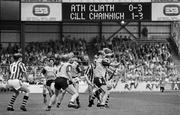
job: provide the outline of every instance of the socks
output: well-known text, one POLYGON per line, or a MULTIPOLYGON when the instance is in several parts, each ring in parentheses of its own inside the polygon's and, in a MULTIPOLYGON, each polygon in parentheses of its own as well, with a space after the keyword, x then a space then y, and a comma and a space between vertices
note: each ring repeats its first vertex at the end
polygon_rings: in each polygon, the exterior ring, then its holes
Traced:
POLYGON ((77 105, 80 105, 79 97, 77 97, 76 100, 77 105))
POLYGON ((13 95, 9 103, 8 107, 13 108, 14 103, 17 97, 18 96, 15 96, 13 95))
POLYGON ((46 98, 46 94, 43 94, 43 97, 46 98))
POLYGON ((94 95, 99 101, 100 99, 100 95, 101 91, 99 90, 97 90, 94 95))
POLYGON ((47 108, 51 108, 51 106, 47 106, 47 108))
POLYGON ((105 103, 105 105, 108 105, 109 101, 109 94, 105 103))
POLYGON ((21 106, 24 106, 25 107, 27 103, 29 97, 28 96, 24 96, 23 101, 21 106))

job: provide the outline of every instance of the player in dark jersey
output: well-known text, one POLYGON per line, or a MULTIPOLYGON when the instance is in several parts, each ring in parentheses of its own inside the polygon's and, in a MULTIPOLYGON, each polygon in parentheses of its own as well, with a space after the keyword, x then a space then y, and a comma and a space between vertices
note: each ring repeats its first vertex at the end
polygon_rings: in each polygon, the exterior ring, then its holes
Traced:
POLYGON ((7 111, 14 111, 14 110, 13 106, 16 99, 19 94, 19 90, 20 91, 26 92, 25 93, 22 104, 20 107, 21 110, 23 111, 27 111, 26 106, 29 96, 30 89, 29 91, 28 86, 28 85, 22 82, 23 78, 23 75, 26 79, 27 82, 28 80, 28 79, 26 75, 26 68, 23 62, 22 61, 22 55, 18 53, 16 54, 14 54, 14 61, 10 66, 10 70, 11 74, 8 80, 8 87, 12 89, 14 93, 11 99, 7 108, 7 111))
POLYGON ((93 102, 94 98, 93 100, 94 97, 93 92, 93 85, 92 85, 94 81, 94 77, 93 72, 94 67, 95 67, 93 63, 89 63, 89 65, 86 70, 85 73, 86 77, 86 81, 88 81, 89 81, 89 83, 87 82, 88 84, 89 98, 89 102, 88 107, 92 107, 90 106, 94 105, 94 100, 93 102))

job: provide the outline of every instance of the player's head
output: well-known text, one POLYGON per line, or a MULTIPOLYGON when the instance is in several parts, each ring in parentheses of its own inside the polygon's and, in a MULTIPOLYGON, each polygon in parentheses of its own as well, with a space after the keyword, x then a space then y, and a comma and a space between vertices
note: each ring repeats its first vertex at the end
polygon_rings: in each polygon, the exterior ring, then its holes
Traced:
POLYGON ((105 54, 105 58, 107 58, 111 61, 114 61, 115 58, 113 57, 115 57, 114 54, 115 53, 107 53, 109 54, 105 54))
POLYGON ((69 63, 70 62, 78 61, 78 58, 74 57, 73 57, 69 59, 69 63))
POLYGON ((63 62, 68 62, 70 58, 67 54, 63 54, 65 55, 60 56, 60 60, 63 62))
POLYGON ((106 54, 108 54, 112 53, 112 50, 108 48, 103 48, 103 52, 106 54))
POLYGON ((71 63, 75 68, 78 64, 78 60, 79 62, 78 58, 72 57, 74 58, 69 59, 69 63, 71 63))
POLYGON ((76 61, 74 61, 72 64, 73 68, 75 68, 80 64, 76 61))
POLYGON ((56 66, 60 65, 60 58, 56 58, 54 62, 55 67, 56 66))
POLYGON ((49 65, 52 66, 54 65, 54 61, 56 61, 52 58, 50 58, 49 61, 49 65))
POLYGON ((14 61, 22 61, 22 54, 20 53, 15 53, 13 57, 14 59, 14 61))
POLYGON ((43 62, 44 66, 48 65, 48 58, 45 58, 43 62))
POLYGON ((97 57, 100 58, 104 58, 105 54, 106 53, 102 50, 100 50, 99 52, 98 50, 97 57))

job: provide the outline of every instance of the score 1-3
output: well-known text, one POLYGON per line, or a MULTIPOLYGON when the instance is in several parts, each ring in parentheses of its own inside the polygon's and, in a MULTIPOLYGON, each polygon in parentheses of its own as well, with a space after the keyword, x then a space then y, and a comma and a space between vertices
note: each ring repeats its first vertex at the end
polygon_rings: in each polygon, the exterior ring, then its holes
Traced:
POLYGON ((135 5, 131 4, 129 6, 129 11, 132 12, 131 15, 133 20, 136 19, 142 20, 143 18, 143 13, 142 12, 143 8, 142 4, 138 4, 134 6, 135 5), (136 13, 135 14, 135 12, 136 12, 136 13))

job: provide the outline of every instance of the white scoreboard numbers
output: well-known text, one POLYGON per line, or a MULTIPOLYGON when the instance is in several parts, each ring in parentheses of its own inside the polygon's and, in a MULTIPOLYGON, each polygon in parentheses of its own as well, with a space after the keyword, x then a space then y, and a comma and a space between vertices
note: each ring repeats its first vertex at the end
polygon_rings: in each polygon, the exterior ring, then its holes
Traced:
POLYGON ((36 2, 32 0, 33 1, 27 1, 21 2, 21 21, 62 21, 62 3, 58 2, 36 2))

